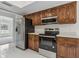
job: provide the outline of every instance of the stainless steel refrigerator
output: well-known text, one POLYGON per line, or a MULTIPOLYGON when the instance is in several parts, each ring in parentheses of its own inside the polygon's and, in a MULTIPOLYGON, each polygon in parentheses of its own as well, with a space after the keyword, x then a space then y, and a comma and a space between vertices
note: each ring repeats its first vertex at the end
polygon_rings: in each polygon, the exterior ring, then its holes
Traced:
POLYGON ((34 32, 34 26, 32 24, 32 20, 30 19, 24 18, 26 19, 20 19, 20 20, 16 22, 16 47, 17 47, 24 50, 28 48, 28 33, 34 32))

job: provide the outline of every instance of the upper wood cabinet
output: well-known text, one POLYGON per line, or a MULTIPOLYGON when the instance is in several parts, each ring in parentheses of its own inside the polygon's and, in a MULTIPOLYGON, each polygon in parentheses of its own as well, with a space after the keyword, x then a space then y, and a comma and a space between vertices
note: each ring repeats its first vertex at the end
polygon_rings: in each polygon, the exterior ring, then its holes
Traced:
POLYGON ((57 19, 59 23, 65 23, 66 21, 67 18, 68 20, 67 10, 65 9, 67 9, 66 5, 62 6, 59 6, 57 9, 57 13, 58 19, 57 19))
POLYGON ((76 23, 76 2, 71 2, 73 3, 66 4, 58 7, 57 10, 58 22, 61 24, 71 24, 76 23))
POLYGON ((41 18, 43 18, 47 17, 47 10, 43 10, 42 12, 41 10, 41 18))
POLYGON ((57 16, 57 20, 59 24, 72 24, 76 23, 76 17, 77 19, 76 12, 77 14, 76 9, 76 2, 73 2, 66 4, 52 8, 47 9, 42 11, 36 12, 25 16, 28 18, 31 18, 32 20, 32 24, 35 25, 40 25, 41 23, 41 18, 52 16, 57 16))
POLYGON ((72 23, 76 23, 77 13, 76 8, 77 10, 76 5, 77 5, 76 2, 75 2, 68 4, 68 7, 67 5, 68 9, 67 12, 68 10, 68 14, 69 22, 72 23))
POLYGON ((36 19, 37 21, 36 17, 36 13, 33 13, 32 16, 33 17, 32 20, 32 24, 35 25, 36 23, 36 19))
POLYGON ((51 8, 51 13, 50 11, 51 15, 52 16, 57 16, 57 7, 53 8, 51 8))
POLYGON ((35 17, 36 23, 35 21, 34 25, 40 25, 41 23, 41 13, 40 12, 36 12, 38 13, 34 13, 36 14, 35 17))

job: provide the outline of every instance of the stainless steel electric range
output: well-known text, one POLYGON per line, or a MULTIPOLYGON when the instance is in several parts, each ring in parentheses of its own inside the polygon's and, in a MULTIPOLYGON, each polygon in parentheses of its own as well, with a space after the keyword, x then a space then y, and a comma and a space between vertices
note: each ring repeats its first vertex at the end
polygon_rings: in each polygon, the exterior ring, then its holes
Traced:
POLYGON ((56 53, 56 35, 59 34, 59 29, 57 28, 52 29, 50 28, 46 28, 45 30, 45 34, 40 34, 39 37, 40 35, 39 39, 40 38, 39 51, 40 54, 49 58, 52 58, 54 54, 55 57, 56 53))

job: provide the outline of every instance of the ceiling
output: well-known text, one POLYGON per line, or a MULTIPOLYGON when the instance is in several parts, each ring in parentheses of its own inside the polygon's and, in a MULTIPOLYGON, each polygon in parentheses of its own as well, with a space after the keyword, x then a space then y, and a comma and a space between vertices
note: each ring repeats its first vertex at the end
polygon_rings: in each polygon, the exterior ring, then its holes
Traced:
POLYGON ((59 5, 64 4, 71 2, 72 1, 17 1, 19 2, 15 1, 4 1, 0 2, 0 9, 4 10, 15 13, 22 15, 24 15, 28 14, 42 10, 43 10, 54 7, 59 5))
POLYGON ((20 8, 24 8, 23 7, 28 5, 34 2, 35 1, 7 1, 7 2, 20 8))

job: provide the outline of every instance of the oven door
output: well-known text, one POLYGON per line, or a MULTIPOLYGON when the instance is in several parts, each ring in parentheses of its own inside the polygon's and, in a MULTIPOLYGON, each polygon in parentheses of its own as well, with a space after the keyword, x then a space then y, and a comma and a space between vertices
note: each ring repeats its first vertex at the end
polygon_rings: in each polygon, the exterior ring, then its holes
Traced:
POLYGON ((40 43, 39 48, 53 52, 57 53, 56 52, 56 42, 55 38, 42 37, 40 37, 40 43))

